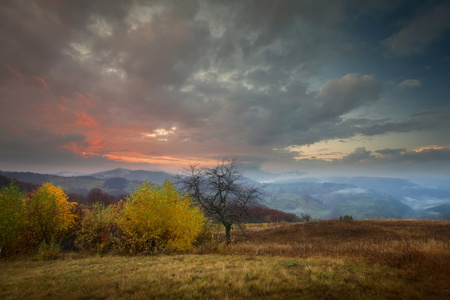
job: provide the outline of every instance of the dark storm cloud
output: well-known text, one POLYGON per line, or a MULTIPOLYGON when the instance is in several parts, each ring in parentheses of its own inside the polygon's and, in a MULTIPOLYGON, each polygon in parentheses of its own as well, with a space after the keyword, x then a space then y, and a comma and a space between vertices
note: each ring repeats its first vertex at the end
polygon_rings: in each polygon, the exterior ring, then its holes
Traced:
POLYGON ((439 109, 426 111, 414 114, 403 120, 394 121, 389 119, 376 121, 377 120, 352 120, 353 122, 366 123, 366 126, 362 126, 358 129, 359 133, 369 136, 379 135, 391 132, 410 132, 415 131, 438 130, 443 130, 450 126, 450 120, 448 117, 450 113, 450 108, 445 107, 439 109))
POLYGON ((421 12, 417 15, 410 17, 406 25, 401 28, 398 32, 387 38, 384 42, 390 52, 400 55, 409 56, 422 54, 430 44, 442 38, 450 29, 450 21, 449 17, 450 11, 450 3, 447 1, 442 1, 432 2, 430 3, 425 1, 421 3, 421 12))

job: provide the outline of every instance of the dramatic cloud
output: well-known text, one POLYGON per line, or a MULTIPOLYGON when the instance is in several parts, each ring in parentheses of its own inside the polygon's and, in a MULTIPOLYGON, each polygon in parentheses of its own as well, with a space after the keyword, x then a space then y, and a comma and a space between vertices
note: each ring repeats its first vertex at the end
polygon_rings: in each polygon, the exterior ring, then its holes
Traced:
MULTIPOLYGON (((428 78, 415 73, 420 64, 411 64, 412 71, 397 71, 404 68, 378 53, 383 39, 394 54, 419 54, 444 38, 450 23, 442 16, 449 8, 445 1, 427 1, 423 13, 405 14, 400 31, 393 33, 391 14, 417 9, 416 5, 386 1, 369 1, 362 5, 351 1, 162 1, 52 1, 3 1, 0 8, 0 168, 25 168, 30 165, 90 166, 103 169, 114 166, 151 167, 174 170, 190 162, 211 162, 224 155, 238 155, 248 164, 275 167, 301 156, 288 150, 320 142, 363 136, 374 138, 395 133, 440 132, 449 126, 448 112, 442 76, 438 80, 428 79, 438 89, 430 93, 434 106, 422 105, 429 99, 414 98, 406 113, 389 82, 399 82, 398 78, 428 78), (366 29, 370 22, 379 22, 385 27, 377 33, 366 29)), ((351 153, 330 149, 317 154, 307 153, 313 163, 331 162, 341 156, 344 163, 361 163, 382 153, 355 143, 358 152, 351 153)), ((399 90, 422 85, 418 79, 406 79, 398 85, 399 90)), ((449 144, 446 139, 414 146, 449 144)), ((419 89, 427 94, 427 86, 419 89)), ((385 144, 386 149, 396 148, 385 144)))

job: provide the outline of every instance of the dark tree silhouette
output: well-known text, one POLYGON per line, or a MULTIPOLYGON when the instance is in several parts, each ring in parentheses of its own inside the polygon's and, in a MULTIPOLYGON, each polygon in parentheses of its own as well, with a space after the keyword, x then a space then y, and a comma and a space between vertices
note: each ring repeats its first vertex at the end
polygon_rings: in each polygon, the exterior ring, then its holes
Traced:
POLYGON ((108 205, 113 204, 117 202, 115 197, 107 193, 101 192, 103 191, 99 188, 95 188, 91 189, 86 198, 87 204, 100 203, 102 203, 107 206, 108 205))
POLYGON ((230 159, 223 159, 217 162, 216 167, 201 167, 198 165, 191 165, 185 169, 183 174, 176 175, 177 183, 181 185, 181 190, 191 195, 192 199, 198 203, 204 210, 207 215, 215 219, 224 225, 227 245, 231 243, 231 230, 233 225, 241 223, 246 217, 248 207, 256 203, 262 192, 262 186, 251 186, 246 184, 241 171, 238 169, 237 158, 230 159))
POLYGON ((246 222, 253 223, 276 222, 298 222, 301 220, 297 215, 291 213, 287 213, 282 211, 261 206, 252 206, 248 208, 249 213, 249 217, 246 222))

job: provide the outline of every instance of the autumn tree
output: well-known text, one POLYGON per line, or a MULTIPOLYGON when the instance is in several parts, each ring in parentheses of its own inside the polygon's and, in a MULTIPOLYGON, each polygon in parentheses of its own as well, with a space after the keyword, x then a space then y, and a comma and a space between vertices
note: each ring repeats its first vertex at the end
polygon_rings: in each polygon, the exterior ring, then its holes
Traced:
POLYGON ((151 252, 161 249, 172 249, 182 251, 192 248, 196 237, 200 233, 205 220, 203 215, 199 208, 192 203, 189 195, 181 195, 177 190, 175 185, 167 181, 162 185, 153 185, 148 181, 144 181, 126 200, 119 223, 119 225, 123 232, 123 237, 124 241, 128 246, 131 252, 151 252))
POLYGON ((69 231, 75 222, 75 215, 71 211, 74 204, 67 201, 68 197, 61 187, 56 187, 50 183, 45 183, 32 193, 30 198, 27 202, 25 208, 27 230, 31 236, 32 242, 34 245, 38 245, 42 243, 49 244, 55 242, 60 242, 62 239, 69 231))
POLYGON ((5 186, 0 189, 0 256, 3 249, 3 253, 13 250, 18 239, 23 230, 24 220, 23 202, 25 195, 21 193, 19 188, 15 183, 10 183, 9 186, 5 186))
POLYGON ((190 165, 183 174, 178 174, 177 177, 178 184, 182 185, 182 191, 186 192, 203 208, 207 215, 211 216, 225 227, 226 243, 230 245, 231 239, 231 230, 233 225, 241 223, 246 216, 248 207, 256 203, 262 192, 262 187, 257 185, 251 186, 245 183, 242 173, 238 168, 237 159, 225 159, 218 161, 216 166, 210 167, 201 167, 197 165, 190 165))

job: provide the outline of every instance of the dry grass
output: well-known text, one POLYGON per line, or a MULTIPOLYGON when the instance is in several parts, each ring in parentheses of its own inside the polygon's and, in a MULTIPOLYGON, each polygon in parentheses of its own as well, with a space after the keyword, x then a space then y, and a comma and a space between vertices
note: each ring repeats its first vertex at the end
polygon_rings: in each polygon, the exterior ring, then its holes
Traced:
POLYGON ((447 299, 450 293, 450 222, 410 221, 356 221, 350 222, 322 221, 308 223, 253 227, 236 235, 237 242, 229 247, 224 247, 219 244, 204 245, 197 249, 197 254, 125 257, 121 256, 92 257, 74 253, 65 253, 62 259, 48 262, 41 262, 29 257, 15 258, 11 260, 0 259, 0 299, 60 299, 146 299, 150 298, 173 299, 280 299, 314 298, 335 299, 401 299, 447 299))
POLYGON ((264 229, 258 228, 243 231, 235 238, 240 241, 227 249, 228 253, 248 255, 270 255, 294 257, 335 257, 357 259, 366 263, 373 263, 385 264, 392 267, 403 267, 407 265, 421 263, 425 260, 429 263, 434 262, 438 265, 443 265, 447 260, 450 264, 450 222, 407 220, 377 221, 332 221, 325 221, 291 224, 282 224, 264 229))

